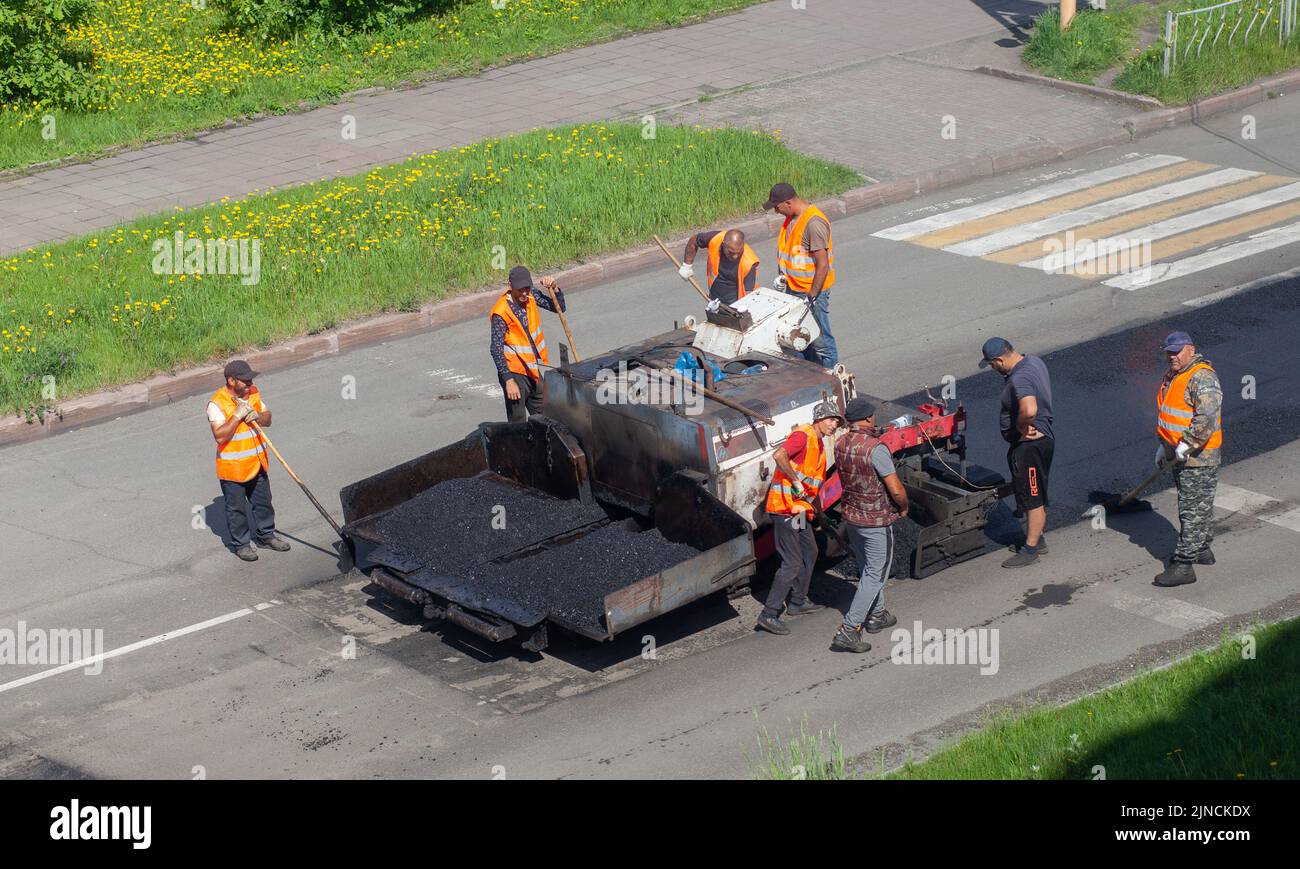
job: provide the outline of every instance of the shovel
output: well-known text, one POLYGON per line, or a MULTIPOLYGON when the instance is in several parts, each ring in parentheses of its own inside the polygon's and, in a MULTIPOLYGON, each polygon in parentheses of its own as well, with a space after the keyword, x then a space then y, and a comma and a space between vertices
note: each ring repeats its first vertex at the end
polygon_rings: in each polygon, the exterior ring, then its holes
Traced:
POLYGON ((1161 465, 1125 494, 1118 494, 1095 490, 1089 493, 1089 500, 1095 504, 1082 514, 1085 519, 1104 511, 1115 513, 1146 512, 1154 509, 1150 502, 1134 500, 1142 491, 1172 466, 1182 462, 1170 462, 1161 465))

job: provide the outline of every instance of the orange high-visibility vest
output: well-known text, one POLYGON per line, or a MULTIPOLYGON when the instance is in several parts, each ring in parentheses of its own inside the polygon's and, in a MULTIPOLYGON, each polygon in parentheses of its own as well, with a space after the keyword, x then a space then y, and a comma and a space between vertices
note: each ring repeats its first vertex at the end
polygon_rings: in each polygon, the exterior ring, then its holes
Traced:
MULTIPOLYGON (((1202 369, 1214 370, 1207 362, 1200 362, 1174 377, 1166 384, 1162 384, 1157 400, 1158 412, 1157 434, 1169 445, 1176 446, 1182 439, 1184 432, 1190 427, 1194 414, 1194 409, 1186 402, 1186 392, 1188 384, 1193 374, 1202 369)), ((1204 446, 1205 450, 1218 448, 1222 445, 1221 417, 1216 417, 1214 432, 1204 446)))
MULTIPOLYGON (((241 421, 229 440, 217 443, 216 458, 216 471, 219 479, 237 482, 246 482, 257 476, 260 470, 270 470, 264 442, 246 422, 241 421)), ((210 400, 225 414, 227 420, 236 413, 236 401, 224 386, 215 392, 210 400)), ((252 387, 246 400, 259 414, 265 410, 258 388, 252 387)))
MULTIPOLYGON (((720 263, 722 243, 726 232, 718 232, 710 241, 707 247, 706 275, 710 288, 718 276, 720 263)), ((751 270, 759 263, 759 258, 746 242, 737 268, 738 300, 746 295, 745 281, 751 270)))
MULTIPOLYGON (((812 425, 801 425, 795 429, 804 433, 808 439, 802 463, 791 462, 802 483, 808 497, 815 497, 824 481, 826 466, 826 459, 821 438, 812 425)), ((778 466, 773 475, 766 500, 766 512, 785 515, 812 514, 812 506, 806 501, 795 498, 790 478, 778 466)))
POLYGON ((526 304, 526 314, 527 324, 521 323, 510 305, 508 291, 505 291, 492 309, 491 315, 500 316, 507 326, 503 349, 508 368, 513 373, 524 375, 535 381, 540 380, 540 369, 537 363, 548 364, 548 354, 540 322, 540 316, 535 297, 530 291, 526 304), (541 360, 533 353, 534 343, 541 360), (531 334, 532 344, 528 341, 531 334))
MULTIPOLYGON (((785 275, 789 290, 806 294, 811 291, 816 265, 810 253, 802 245, 803 234, 809 220, 817 216, 829 222, 824 213, 814 205, 808 204, 798 218, 786 218, 779 232, 777 243, 779 272, 785 275)), ((834 285, 835 277, 832 237, 828 235, 827 257, 829 270, 822 289, 829 289, 834 285)))

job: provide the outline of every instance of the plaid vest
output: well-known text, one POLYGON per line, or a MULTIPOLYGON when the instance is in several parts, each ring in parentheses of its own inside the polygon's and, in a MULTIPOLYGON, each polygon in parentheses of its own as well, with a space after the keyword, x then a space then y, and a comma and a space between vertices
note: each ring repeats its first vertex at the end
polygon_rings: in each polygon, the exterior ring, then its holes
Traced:
POLYGON ((898 513, 880 477, 870 461, 870 453, 882 441, 861 431, 850 430, 839 438, 835 446, 835 462, 844 490, 838 505, 841 516, 854 525, 865 527, 882 527, 890 525, 898 519, 898 513))

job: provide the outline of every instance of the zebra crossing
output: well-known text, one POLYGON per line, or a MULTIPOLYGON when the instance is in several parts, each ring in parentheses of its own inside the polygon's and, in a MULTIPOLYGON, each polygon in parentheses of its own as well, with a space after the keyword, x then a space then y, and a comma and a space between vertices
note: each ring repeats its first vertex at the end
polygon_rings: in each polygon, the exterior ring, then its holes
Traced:
POLYGON ((1300 242, 1300 179, 1251 170, 1225 167, 1172 155, 1137 153, 1114 165, 1052 181, 1018 192, 929 215, 877 231, 872 237, 906 242, 959 255, 1058 274, 1101 279, 1103 284, 1126 290, 1136 290, 1300 242))

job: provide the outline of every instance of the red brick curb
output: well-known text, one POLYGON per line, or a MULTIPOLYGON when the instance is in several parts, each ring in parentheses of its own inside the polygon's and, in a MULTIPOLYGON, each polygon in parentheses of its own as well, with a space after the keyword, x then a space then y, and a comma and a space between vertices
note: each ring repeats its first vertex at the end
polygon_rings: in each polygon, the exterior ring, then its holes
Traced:
MULTIPOLYGON (((1141 136, 1220 113, 1243 108, 1300 87, 1299 71, 1273 77, 1184 107, 1161 108, 1130 117, 1117 130, 1064 146, 1044 143, 1010 149, 927 170, 910 177, 853 189, 817 204, 832 217, 845 217, 949 187, 1025 168, 1073 158, 1104 147, 1127 143, 1141 136)), ((490 288, 426 304, 419 311, 384 314, 352 323, 323 334, 301 337, 242 354, 257 371, 271 372, 374 344, 487 316, 500 289, 490 288)), ((112 419, 214 389, 220 384, 220 364, 210 363, 171 374, 161 374, 137 383, 68 400, 59 406, 62 417, 48 416, 45 423, 30 423, 14 415, 0 418, 0 448, 112 419)), ((645 246, 608 255, 559 271, 554 277, 567 290, 590 288, 664 262, 658 246, 645 246)), ((731 223, 755 240, 774 238, 780 219, 761 215, 731 223)), ((684 246, 684 236, 666 241, 670 248, 684 246)))

